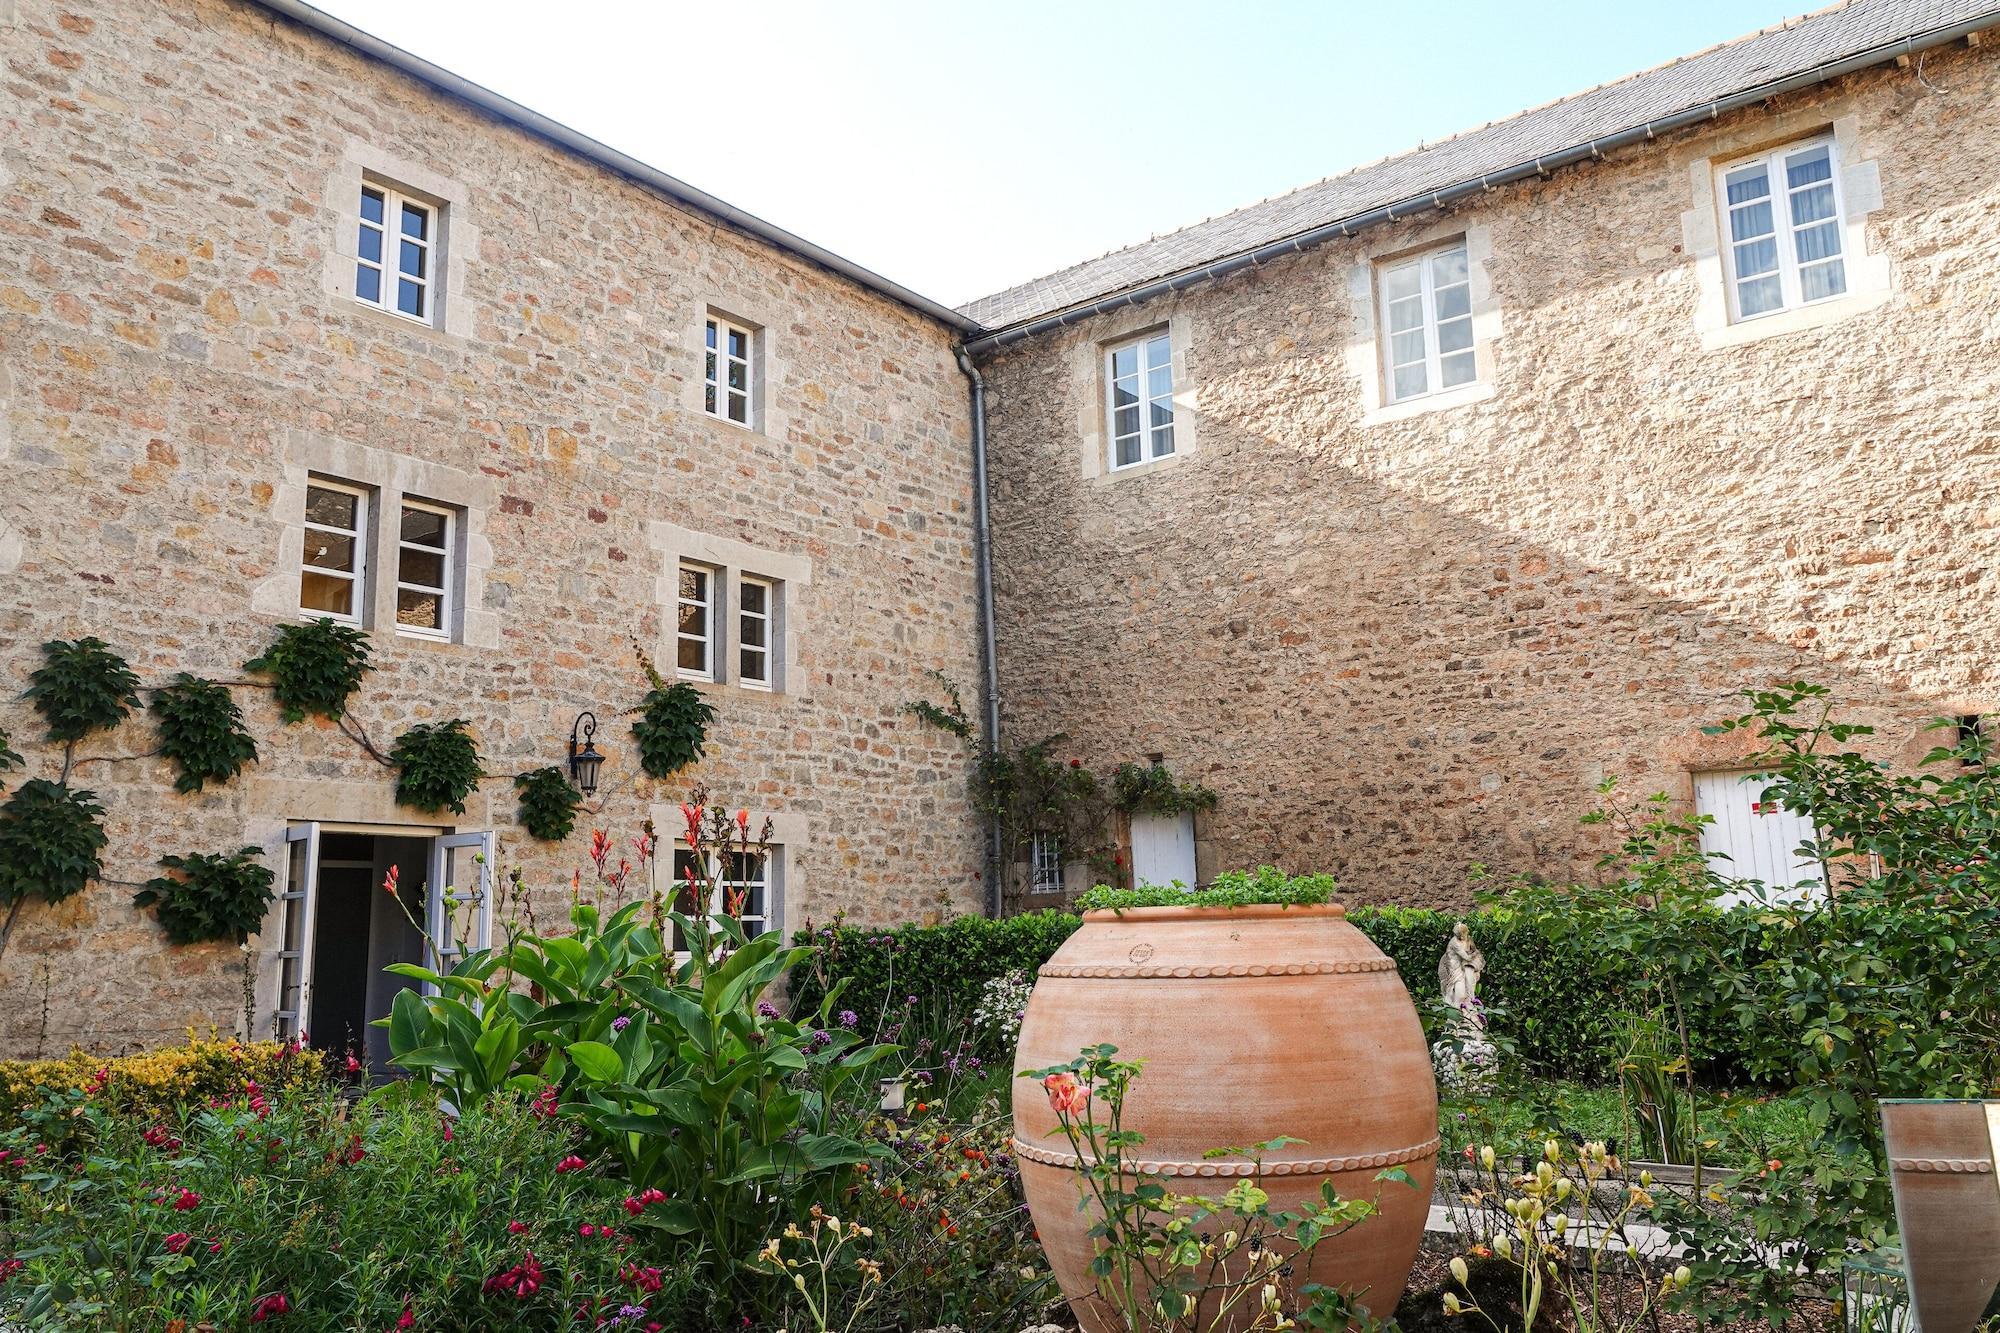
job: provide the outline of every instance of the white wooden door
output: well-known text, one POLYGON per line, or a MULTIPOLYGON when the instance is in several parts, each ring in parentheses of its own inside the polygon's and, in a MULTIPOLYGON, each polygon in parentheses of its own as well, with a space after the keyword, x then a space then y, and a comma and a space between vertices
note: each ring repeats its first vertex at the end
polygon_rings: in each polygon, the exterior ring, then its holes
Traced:
MULTIPOLYGON (((436 836, 432 839, 427 891, 426 927, 443 957, 426 961, 438 972, 448 972, 467 952, 490 948, 495 840, 490 830, 436 836)), ((426 984, 425 993, 434 994, 436 989, 426 984)))
MULTIPOLYGON (((1765 784, 1740 771, 1695 773, 1694 782, 1696 812, 1714 819, 1701 832, 1701 848, 1704 853, 1723 853, 1728 859, 1711 861, 1720 874, 1760 881, 1773 890, 1800 891, 1811 897, 1824 893, 1819 863, 1796 852, 1801 844, 1817 836, 1810 818, 1761 797, 1765 784)), ((1742 895, 1725 895, 1724 903, 1743 900, 1742 895)))
POLYGON ((1192 812, 1175 815, 1134 814, 1130 820, 1134 885, 1170 886, 1176 884, 1192 889, 1197 883, 1192 812))
POLYGON ((279 982, 275 1016, 279 1037, 290 1040, 309 1033, 314 926, 317 904, 320 826, 317 822, 289 826, 286 833, 285 873, 280 895, 281 908, 279 982))

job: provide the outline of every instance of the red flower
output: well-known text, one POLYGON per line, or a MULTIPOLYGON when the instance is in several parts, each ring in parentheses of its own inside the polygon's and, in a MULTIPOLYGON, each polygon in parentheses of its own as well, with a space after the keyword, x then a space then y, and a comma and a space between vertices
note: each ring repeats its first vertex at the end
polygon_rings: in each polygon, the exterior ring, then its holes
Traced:
POLYGON ((520 1234, 525 1233, 528 1229, 527 1225, 517 1220, 511 1220, 506 1227, 510 1234, 520 1234))
POLYGON ((749 812, 745 809, 739 809, 736 816, 736 822, 744 837, 747 838, 749 822, 749 812))
POLYGON ((394 1326, 394 1330, 407 1330, 415 1327, 415 1319, 410 1306, 406 1303, 394 1326))
POLYGON ((345 1073, 352 1075, 357 1075, 364 1072, 364 1068, 361 1063, 352 1053, 346 1057, 345 1066, 345 1073))
POLYGON ((385 875, 382 886, 385 893, 392 897, 399 897, 399 883, 400 871, 399 866, 392 864, 385 875))
POLYGON ((620 1270, 620 1280, 644 1293, 655 1293, 661 1290, 663 1283, 662 1271, 656 1267, 643 1267, 636 1265, 628 1265, 620 1270))
POLYGON ((176 1232, 164 1237, 163 1244, 168 1251, 177 1254, 185 1250, 192 1240, 191 1234, 185 1232, 176 1232))
POLYGON ((1080 769, 1080 759, 1072 758, 1069 762, 1069 766, 1073 769, 1080 769))
POLYGON ((0 1260, 0 1284, 4 1284, 8 1278, 25 1267, 24 1261, 12 1258, 5 1260, 0 1260))
POLYGON ((263 1322, 268 1319, 290 1313, 289 1300, 283 1292, 271 1294, 259 1299, 253 1307, 249 1322, 263 1322))
POLYGON ((604 829, 592 829, 589 855, 601 875, 604 865, 612 849, 612 840, 604 829))
POLYGON ((537 1118, 550 1119, 558 1114, 558 1091, 552 1084, 543 1088, 533 1101, 530 1109, 537 1118))
POLYGON ((181 1188, 178 1197, 173 1201, 172 1208, 176 1211, 188 1211, 199 1205, 201 1201, 201 1195, 185 1188, 181 1188))
POLYGON ((531 1251, 526 1253, 522 1263, 486 1279, 482 1289, 489 1294, 497 1293, 511 1295, 520 1300, 528 1300, 539 1290, 542 1278, 542 1268, 531 1251))
POLYGON ((587 1164, 584 1159, 577 1155, 572 1154, 560 1160, 555 1167, 556 1173, 567 1173, 587 1169, 587 1164))

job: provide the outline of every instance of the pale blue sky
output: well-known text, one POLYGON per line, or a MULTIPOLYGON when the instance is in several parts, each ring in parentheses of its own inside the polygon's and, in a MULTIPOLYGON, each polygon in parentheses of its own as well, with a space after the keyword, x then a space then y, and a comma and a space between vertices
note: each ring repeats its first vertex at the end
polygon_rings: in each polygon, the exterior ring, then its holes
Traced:
POLYGON ((1783 20, 1816 0, 1676 0, 1663 4, 1446 0, 1300 3, 1100 0, 977 5, 946 0, 739 0, 693 5, 674 0, 318 0, 330 12, 937 299, 956 303, 1783 20))

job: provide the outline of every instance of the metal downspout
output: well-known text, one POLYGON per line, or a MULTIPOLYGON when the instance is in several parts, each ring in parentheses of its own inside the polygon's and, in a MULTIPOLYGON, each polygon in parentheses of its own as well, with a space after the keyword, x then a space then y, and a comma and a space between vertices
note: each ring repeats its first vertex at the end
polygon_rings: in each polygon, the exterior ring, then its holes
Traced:
MULTIPOLYGON (((982 747, 988 757, 998 753, 1000 712, 992 568, 992 543, 989 504, 985 380, 962 344, 955 347, 958 366, 969 381, 974 477, 975 556, 983 651, 983 710, 982 747)), ((986 863, 987 916, 997 918, 1002 911, 1002 849, 998 820, 988 820, 986 863)))

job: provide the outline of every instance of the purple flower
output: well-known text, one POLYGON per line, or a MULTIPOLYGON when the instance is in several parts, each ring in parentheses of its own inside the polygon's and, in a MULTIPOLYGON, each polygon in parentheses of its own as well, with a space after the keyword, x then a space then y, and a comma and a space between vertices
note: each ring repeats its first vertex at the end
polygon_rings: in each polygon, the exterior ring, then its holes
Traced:
POLYGON ((613 1020, 611 1026, 614 1031, 622 1032, 629 1024, 631 1020, 628 1015, 620 1015, 613 1020))
POLYGON ((777 1008, 768 1001, 759 1001, 756 1007, 756 1011, 759 1016, 768 1019, 775 1019, 780 1016, 777 1008))
POLYGON ((918 1001, 918 997, 914 995, 908 995, 906 998, 906 1006, 914 1006, 918 1001))
POLYGON ((858 1025, 858 1015, 852 1010, 843 1010, 838 1015, 839 1024, 844 1028, 852 1029, 858 1025))

